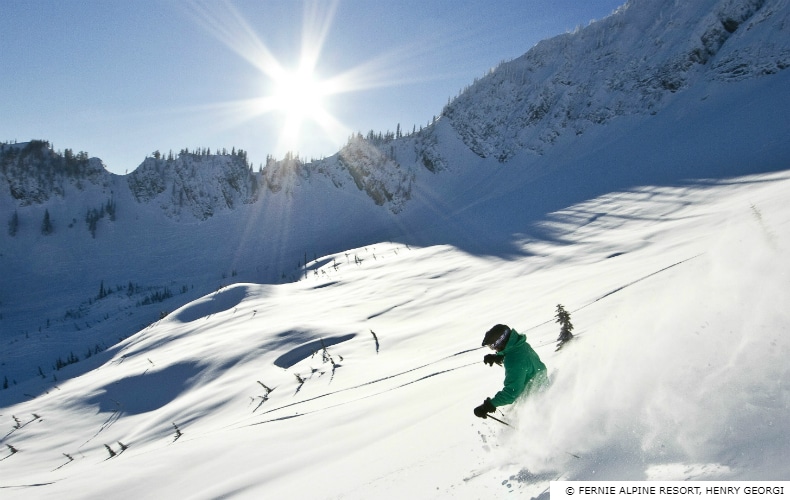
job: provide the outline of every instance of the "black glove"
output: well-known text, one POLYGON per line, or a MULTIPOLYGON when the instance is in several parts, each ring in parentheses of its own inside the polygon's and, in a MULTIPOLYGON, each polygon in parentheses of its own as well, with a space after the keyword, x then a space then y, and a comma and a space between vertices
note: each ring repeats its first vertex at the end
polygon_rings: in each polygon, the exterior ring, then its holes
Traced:
POLYGON ((479 406, 474 409, 474 413, 477 417, 485 419, 487 418, 487 414, 495 412, 496 409, 491 402, 490 398, 486 398, 483 404, 479 406))
POLYGON ((503 360, 503 356, 495 354, 489 354, 485 355, 483 360, 485 364, 487 364, 491 366, 495 363, 499 365, 502 365, 503 360))

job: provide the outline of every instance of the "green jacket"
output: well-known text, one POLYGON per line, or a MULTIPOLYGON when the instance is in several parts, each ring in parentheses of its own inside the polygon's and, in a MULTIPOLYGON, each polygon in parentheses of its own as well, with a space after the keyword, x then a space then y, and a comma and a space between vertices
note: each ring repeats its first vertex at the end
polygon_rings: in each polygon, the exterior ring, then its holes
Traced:
POLYGON ((503 357, 505 372, 504 387, 491 400, 492 405, 497 407, 513 403, 518 398, 533 379, 537 382, 545 378, 546 367, 540 359, 538 355, 526 341, 526 336, 512 330, 506 346, 497 354, 503 357))

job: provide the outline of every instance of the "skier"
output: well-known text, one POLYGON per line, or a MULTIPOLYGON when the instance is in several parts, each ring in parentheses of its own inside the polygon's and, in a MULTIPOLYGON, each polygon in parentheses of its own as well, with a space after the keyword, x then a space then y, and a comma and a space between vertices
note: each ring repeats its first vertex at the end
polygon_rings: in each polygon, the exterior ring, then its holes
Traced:
POLYGON ((520 334, 506 325, 497 324, 485 334, 482 345, 489 347, 497 353, 485 355, 483 361, 491 366, 495 363, 499 365, 504 364, 505 372, 504 387, 491 398, 486 398, 483 404, 474 409, 474 415, 485 419, 499 407, 513 403, 521 395, 546 382, 546 367, 540 359, 538 355, 526 341, 526 336, 520 334))

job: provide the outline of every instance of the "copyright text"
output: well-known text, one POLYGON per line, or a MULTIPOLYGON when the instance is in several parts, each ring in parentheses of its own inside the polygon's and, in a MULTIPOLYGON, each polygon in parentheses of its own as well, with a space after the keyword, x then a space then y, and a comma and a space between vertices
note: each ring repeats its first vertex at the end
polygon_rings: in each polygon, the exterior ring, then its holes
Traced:
POLYGON ((790 498, 790 481, 702 481, 698 482, 680 481, 665 481, 647 482, 625 481, 553 481, 550 486, 552 499, 567 498, 603 499, 612 498, 644 499, 674 498, 689 496, 696 498, 717 498, 721 500, 725 498, 760 498, 769 499, 790 498))

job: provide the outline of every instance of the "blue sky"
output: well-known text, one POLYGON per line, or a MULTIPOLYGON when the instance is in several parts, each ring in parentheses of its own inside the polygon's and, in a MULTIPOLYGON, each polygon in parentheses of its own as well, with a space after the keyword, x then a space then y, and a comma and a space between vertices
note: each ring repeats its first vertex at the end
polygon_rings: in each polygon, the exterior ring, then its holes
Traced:
POLYGON ((607 16, 626 0, 498 0, 490 2, 455 0, 348 0, 313 2, 252 0, 187 2, 172 0, 98 1, 4 0, 0 44, 0 141, 49 140, 58 150, 69 148, 100 157, 112 173, 132 172, 151 152, 201 148, 244 148, 256 169, 270 154, 280 159, 289 149, 308 159, 334 154, 352 132, 393 131, 399 123, 404 132, 428 123, 464 87, 502 61, 517 57, 541 40, 607 16), (305 59, 311 61, 294 81, 286 79, 305 59))

